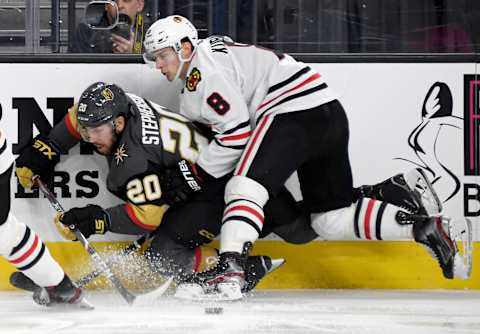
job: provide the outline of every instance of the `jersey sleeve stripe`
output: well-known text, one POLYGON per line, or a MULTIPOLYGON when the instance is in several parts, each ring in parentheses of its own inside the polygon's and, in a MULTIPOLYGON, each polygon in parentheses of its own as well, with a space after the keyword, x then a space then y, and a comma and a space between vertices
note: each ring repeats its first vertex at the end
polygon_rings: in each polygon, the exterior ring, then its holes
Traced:
POLYGON ((246 146, 246 143, 242 145, 234 145, 228 144, 230 145, 225 145, 218 140, 216 139, 214 139, 214 141, 217 145, 221 147, 233 149, 238 150, 244 150, 246 146))
POLYGON ((131 207, 130 203, 125 203, 125 209, 126 211, 128 216, 134 224, 148 231, 154 231, 157 227, 158 226, 144 224, 135 212, 135 210, 131 207))
POLYGON ((249 131, 242 133, 234 135, 224 136, 219 137, 218 139, 221 141, 227 141, 238 140, 242 139, 249 138, 252 132, 252 131, 249 130, 249 131))
POLYGON ((311 70, 311 69, 308 65, 301 70, 296 73, 289 78, 285 80, 270 87, 267 92, 267 95, 285 86, 294 81, 300 77, 304 74, 311 70))
POLYGON ((234 133, 235 132, 240 129, 245 128, 250 128, 250 121, 245 121, 247 122, 243 122, 234 127, 222 132, 221 135, 225 135, 234 133))
POLYGON ((257 107, 257 111, 261 109, 279 98, 295 90, 297 90, 306 85, 320 78, 320 74, 319 73, 315 73, 309 77, 305 80, 297 85, 287 90, 273 98, 264 102, 257 107))
POLYGON ((76 113, 70 112, 69 112, 66 117, 65 123, 68 131, 75 139, 80 140, 81 138, 80 134, 77 130, 77 129, 76 113))
POLYGON ((266 109, 259 115, 257 119, 257 123, 263 116, 266 113, 270 110, 282 104, 297 98, 301 98, 302 97, 324 89, 328 87, 327 83, 322 83, 322 84, 300 92, 296 94, 286 97, 275 104, 266 109))

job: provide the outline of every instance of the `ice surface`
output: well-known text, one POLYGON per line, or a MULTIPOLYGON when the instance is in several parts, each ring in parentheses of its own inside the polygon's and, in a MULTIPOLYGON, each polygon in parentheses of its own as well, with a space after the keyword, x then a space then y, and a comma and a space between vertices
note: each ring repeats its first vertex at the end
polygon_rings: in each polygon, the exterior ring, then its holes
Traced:
POLYGON ((269 290, 257 292, 242 302, 226 303, 189 303, 177 300, 170 296, 163 297, 150 306, 128 306, 114 292, 88 292, 88 300, 96 306, 94 312, 74 309, 46 308, 33 304, 30 294, 19 292, 0 292, 0 334, 80 333, 84 334, 97 333, 137 334, 148 333, 187 333, 202 334, 223 333, 227 334, 240 333, 358 333, 372 334, 460 333, 480 333, 480 292, 476 291, 348 290, 269 290), (223 307, 223 314, 207 314, 204 309, 209 307, 223 307))

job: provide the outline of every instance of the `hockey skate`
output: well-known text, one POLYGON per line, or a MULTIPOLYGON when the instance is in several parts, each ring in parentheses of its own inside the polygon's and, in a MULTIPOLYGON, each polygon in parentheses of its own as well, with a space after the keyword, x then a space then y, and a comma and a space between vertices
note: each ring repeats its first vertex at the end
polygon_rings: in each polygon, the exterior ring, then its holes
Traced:
POLYGON ((470 277, 472 265, 472 230, 471 223, 468 219, 462 220, 453 220, 447 217, 439 216, 435 217, 423 216, 415 216, 408 218, 414 220, 413 233, 415 241, 423 245, 440 266, 444 277, 448 279, 458 278, 463 279, 467 279, 470 277))
POLYGON ((363 196, 380 200, 399 206, 414 214, 425 215, 439 215, 442 211, 442 204, 433 187, 422 169, 417 168, 405 173, 396 175, 378 184, 371 186, 364 186, 360 187, 360 191, 363 196))
POLYGON ((10 277, 10 282, 14 287, 28 291, 33 292, 33 299, 38 305, 51 306, 64 305, 73 306, 85 309, 92 309, 94 308, 85 298, 83 290, 75 286, 66 274, 63 279, 58 285, 50 287, 41 287, 36 284, 22 272, 14 272, 10 277))
POLYGON ((230 301, 242 299, 244 294, 252 290, 262 278, 285 263, 284 259, 272 259, 267 256, 252 256, 245 259, 245 255, 231 252, 221 253, 217 266, 205 272, 193 274, 178 285, 175 295, 176 298, 201 301, 209 300, 212 301, 230 301))

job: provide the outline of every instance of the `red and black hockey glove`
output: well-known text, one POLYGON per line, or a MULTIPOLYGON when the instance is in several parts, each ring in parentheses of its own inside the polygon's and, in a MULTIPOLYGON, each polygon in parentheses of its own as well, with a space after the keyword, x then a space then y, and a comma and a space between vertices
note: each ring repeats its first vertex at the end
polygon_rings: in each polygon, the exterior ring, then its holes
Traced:
POLYGON ((53 142, 49 140, 46 136, 39 134, 32 141, 30 145, 23 150, 16 160, 16 172, 19 183, 25 188, 30 189, 33 185, 33 176, 38 175, 45 180, 49 178, 53 173, 55 165, 60 161, 60 151, 53 142))
POLYGON ((166 203, 172 206, 177 206, 186 202, 191 198, 193 194, 202 190, 203 181, 199 174, 196 165, 194 165, 185 160, 180 160, 177 165, 165 170, 160 177, 160 180, 162 192, 162 197, 166 203))
POLYGON ((109 216, 99 205, 87 205, 86 207, 80 208, 73 208, 61 214, 57 214, 54 221, 57 229, 64 238, 68 240, 77 240, 73 230, 77 229, 87 238, 94 234, 104 234, 109 230, 110 224, 109 216))

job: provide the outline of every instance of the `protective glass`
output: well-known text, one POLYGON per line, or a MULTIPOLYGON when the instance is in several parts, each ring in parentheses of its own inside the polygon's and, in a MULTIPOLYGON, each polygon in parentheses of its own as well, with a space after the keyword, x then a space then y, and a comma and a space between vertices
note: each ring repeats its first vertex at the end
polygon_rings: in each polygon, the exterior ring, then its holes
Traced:
POLYGON ((116 2, 111 0, 96 0, 89 2, 85 9, 85 20, 88 25, 91 29, 98 30, 109 30, 117 26, 119 22, 119 10, 116 2), (111 24, 103 19, 107 12, 111 17, 112 22, 111 24))

